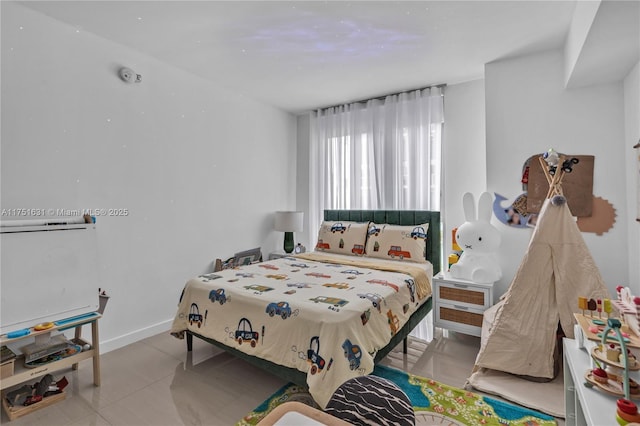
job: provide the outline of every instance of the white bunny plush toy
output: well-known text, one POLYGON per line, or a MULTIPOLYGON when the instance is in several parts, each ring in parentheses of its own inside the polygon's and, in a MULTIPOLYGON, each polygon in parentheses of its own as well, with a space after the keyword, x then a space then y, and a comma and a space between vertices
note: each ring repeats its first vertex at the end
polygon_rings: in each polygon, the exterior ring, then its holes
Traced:
POLYGON ((499 231, 490 222, 492 211, 492 197, 487 191, 480 195, 478 206, 478 215, 476 219, 474 198, 472 193, 465 193, 463 197, 463 205, 466 222, 457 228, 455 238, 457 243, 463 251, 457 263, 450 266, 450 273, 452 277, 480 283, 487 283, 494 282, 500 279, 502 274, 496 253, 501 243, 501 237, 499 231))

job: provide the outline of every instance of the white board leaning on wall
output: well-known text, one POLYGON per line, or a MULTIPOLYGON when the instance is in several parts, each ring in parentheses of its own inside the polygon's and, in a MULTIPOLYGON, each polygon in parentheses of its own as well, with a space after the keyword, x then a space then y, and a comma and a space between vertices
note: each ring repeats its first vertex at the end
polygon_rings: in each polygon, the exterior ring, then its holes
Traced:
POLYGON ((6 220, 0 227, 1 274, 0 279, 0 334, 31 327, 39 323, 56 321, 98 310, 98 287, 99 289, 96 232, 96 225, 92 223, 69 223, 49 225, 35 223, 12 227, 6 220))

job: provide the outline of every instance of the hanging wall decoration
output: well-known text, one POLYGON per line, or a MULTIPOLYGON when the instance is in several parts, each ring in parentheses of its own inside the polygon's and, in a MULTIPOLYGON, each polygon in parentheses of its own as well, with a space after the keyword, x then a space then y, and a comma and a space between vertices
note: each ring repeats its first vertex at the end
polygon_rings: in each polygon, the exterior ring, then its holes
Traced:
MULTIPOLYGON (((499 221, 508 226, 525 229, 536 226, 539 211, 544 200, 556 192, 560 184, 559 179, 555 180, 555 174, 562 177, 562 194, 565 198, 571 212, 577 219, 578 228, 582 231, 601 235, 613 227, 616 219, 615 209, 611 203, 605 199, 593 195, 594 156, 586 155, 567 156, 550 149, 546 153, 530 156, 523 164, 521 179, 522 187, 524 192, 511 201, 508 197, 495 193, 493 208, 494 215, 499 221)), ((638 149, 638 221, 640 221, 640 142, 634 148, 638 149)))
POLYGON ((576 222, 579 229, 583 232, 595 233, 597 235, 601 235, 609 230, 613 225, 616 220, 616 211, 612 204, 607 200, 601 197, 594 196, 592 206, 592 215, 587 217, 578 217, 576 222))
POLYGON ((544 168, 538 159, 540 155, 535 155, 526 160, 529 166, 528 185, 527 211, 531 213, 538 213, 551 188, 545 172, 545 168, 550 167, 553 172, 557 168, 558 174, 567 171, 562 180, 562 190, 572 215, 578 217, 590 217, 592 212, 594 156, 586 155, 567 155, 550 150, 545 153, 546 157, 544 168), (554 166, 548 166, 554 155, 564 160, 554 166))
POLYGON ((535 226, 537 219, 537 213, 527 213, 526 206, 527 194, 526 192, 517 196, 515 200, 507 205, 505 205, 505 201, 509 202, 506 197, 498 193, 494 193, 495 196, 493 204, 493 210, 496 217, 499 221, 509 226, 520 228, 533 227, 535 226))

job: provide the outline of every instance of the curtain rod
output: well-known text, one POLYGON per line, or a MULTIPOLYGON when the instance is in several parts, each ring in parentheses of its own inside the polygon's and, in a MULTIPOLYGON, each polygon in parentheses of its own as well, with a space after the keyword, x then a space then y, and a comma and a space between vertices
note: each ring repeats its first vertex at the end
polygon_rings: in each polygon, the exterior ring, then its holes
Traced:
POLYGON ((367 99, 363 99, 361 100, 348 102, 320 108, 315 110, 324 110, 350 104, 361 103, 365 103, 371 100, 384 100, 386 97, 406 93, 408 93, 419 90, 421 91, 426 89, 437 88, 444 88, 448 84, 444 83, 442 84, 432 85, 420 88, 401 91, 402 92, 391 93, 384 95, 367 99))

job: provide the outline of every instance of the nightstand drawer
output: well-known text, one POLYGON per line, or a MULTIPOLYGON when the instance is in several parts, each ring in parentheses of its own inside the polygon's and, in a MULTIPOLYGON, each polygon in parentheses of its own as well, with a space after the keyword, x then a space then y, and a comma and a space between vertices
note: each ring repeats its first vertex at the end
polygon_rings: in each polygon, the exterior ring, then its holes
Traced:
POLYGON ((437 304, 435 308, 434 324, 440 327, 476 336, 481 336, 483 317, 483 311, 481 310, 467 308, 459 305, 437 304))
POLYGON ((439 321, 447 321, 460 324, 464 324, 475 327, 481 327, 483 319, 483 312, 480 312, 472 310, 464 309, 464 307, 458 306, 439 305, 438 310, 436 314, 439 321))
POLYGON ((472 308, 487 308, 491 306, 492 302, 490 299, 491 293, 489 288, 475 286, 471 284, 455 283, 437 282, 436 289, 437 292, 436 297, 443 301, 451 301, 472 308))

